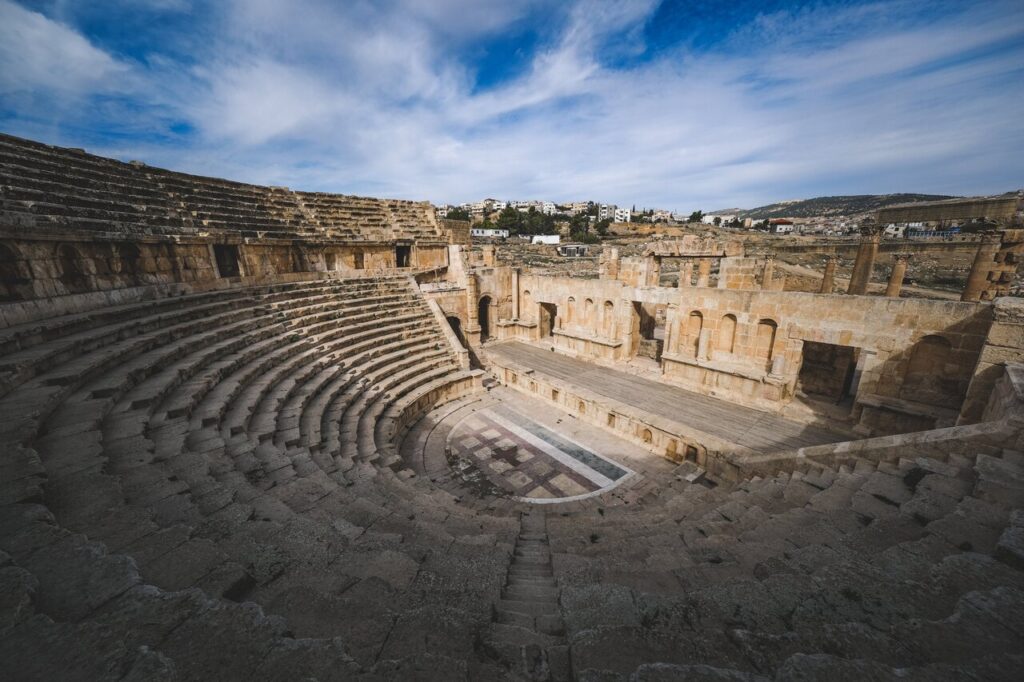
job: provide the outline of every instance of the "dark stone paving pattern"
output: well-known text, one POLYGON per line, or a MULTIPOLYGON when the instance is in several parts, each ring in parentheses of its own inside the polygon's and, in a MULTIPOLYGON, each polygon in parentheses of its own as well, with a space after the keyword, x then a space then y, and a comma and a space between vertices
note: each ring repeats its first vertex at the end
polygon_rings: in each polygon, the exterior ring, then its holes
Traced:
POLYGON ((493 412, 508 420, 549 444, 611 480, 615 482, 628 472, 613 463, 537 424, 517 412, 506 407, 500 405, 492 408, 493 412))
POLYGON ((462 421, 453 431, 449 441, 453 454, 461 461, 470 465, 497 487, 513 495, 526 498, 553 499, 590 493, 600 489, 599 485, 526 441, 496 421, 490 414, 491 409, 477 412, 462 421), (503 445, 511 445, 507 450, 503 445))
POLYGON ((847 440, 846 436, 818 427, 791 421, 774 414, 753 409, 563 355, 519 342, 510 342, 489 347, 488 351, 557 379, 574 383, 578 386, 660 416, 693 426, 709 434, 759 452, 773 452, 847 440))

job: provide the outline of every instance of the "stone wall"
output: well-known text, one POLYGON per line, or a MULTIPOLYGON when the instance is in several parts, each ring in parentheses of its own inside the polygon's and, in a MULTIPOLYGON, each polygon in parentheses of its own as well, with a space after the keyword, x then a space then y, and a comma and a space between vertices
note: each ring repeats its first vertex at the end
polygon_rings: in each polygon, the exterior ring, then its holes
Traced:
MULTIPOLYGON (((662 380, 691 390, 766 409, 779 409, 795 395, 804 360, 805 341, 837 347, 835 352, 851 359, 856 348, 854 417, 866 435, 953 424, 992 322, 992 305, 981 303, 709 288, 629 287, 622 281, 524 275, 519 277, 520 319, 536 319, 544 314, 545 304, 558 311, 550 335, 542 324, 529 329, 513 325, 496 337, 541 340, 560 351, 611 364, 637 356, 642 338, 638 307, 666 306, 665 340, 660 367, 662 380)), ((498 268, 480 272, 480 293, 500 291, 512 278, 497 279, 498 268)), ((822 373, 811 364, 805 378, 813 382, 822 373)), ((838 389, 834 384, 824 392, 834 394, 838 389)))
POLYGON ((710 461, 721 457, 726 453, 753 454, 749 450, 706 433, 692 426, 654 415, 627 404, 553 378, 536 376, 532 369, 520 366, 501 357, 492 357, 489 361, 494 374, 502 384, 555 406, 578 419, 640 446, 673 462, 691 461, 702 467, 708 466, 710 461))
POLYGON ((1006 366, 1013 363, 1024 363, 1024 299, 1005 297, 996 299, 993 307, 994 317, 975 366, 968 391, 959 415, 958 423, 974 423, 981 420, 995 389, 996 383, 1003 375, 1006 366))
MULTIPOLYGON (((27 300, 159 284, 196 284, 221 278, 248 277, 264 278, 302 272, 339 272, 353 274, 360 270, 391 269, 396 267, 396 244, 354 244, 267 239, 261 240, 186 239, 164 240, 153 238, 129 239, 85 239, 79 234, 71 234, 62 239, 34 240, 0 239, 0 302, 27 300), (221 273, 224 263, 217 263, 217 249, 229 249, 234 268, 221 273)), ((448 255, 445 245, 410 245, 410 266, 417 269, 446 267, 448 255)))
POLYGON ((1015 195, 1007 197, 986 197, 919 203, 884 208, 877 211, 877 221, 882 224, 893 223, 958 221, 981 218, 1005 222, 1012 220, 1018 206, 1018 200, 1015 195))

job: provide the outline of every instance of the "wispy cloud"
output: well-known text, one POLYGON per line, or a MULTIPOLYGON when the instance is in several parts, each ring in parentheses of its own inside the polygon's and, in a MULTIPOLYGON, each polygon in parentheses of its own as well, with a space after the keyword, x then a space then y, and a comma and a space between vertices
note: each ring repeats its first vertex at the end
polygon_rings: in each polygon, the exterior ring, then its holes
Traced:
POLYGON ((76 143, 86 129, 92 150, 196 172, 311 189, 461 201, 483 196, 581 198, 682 209, 745 205, 814 194, 904 191, 959 193, 1001 191, 1024 185, 1024 126, 1018 121, 1024 94, 1024 10, 1018 2, 937 5, 914 2, 829 4, 752 16, 711 47, 647 44, 645 35, 658 4, 652 0, 556 2, 354 2, 246 0, 213 4, 180 0, 135 0, 127 4, 191 17, 195 30, 165 33, 142 54, 122 53, 115 41, 76 26, 73 6, 40 13, 0 0, 0 126, 17 135, 48 131, 57 143, 76 143), (526 30, 539 36, 526 68, 510 79, 481 87, 473 54, 505 33, 526 30), (89 102, 54 124, 45 100, 83 100, 89 102))

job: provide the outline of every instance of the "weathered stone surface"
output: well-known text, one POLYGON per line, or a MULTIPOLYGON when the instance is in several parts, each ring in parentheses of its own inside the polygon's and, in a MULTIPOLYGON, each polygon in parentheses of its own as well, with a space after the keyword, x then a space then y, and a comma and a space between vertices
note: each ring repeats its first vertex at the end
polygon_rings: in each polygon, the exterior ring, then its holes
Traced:
POLYGON ((700 264, 700 286, 659 287, 656 265, 602 256, 603 278, 558 277, 506 267, 495 247, 478 254, 454 249, 427 204, 299 192, 182 175, 0 136, 4 225, 0 258, 0 660, 11 679, 514 680, 1012 679, 1019 672, 1024 596, 1021 501, 1020 367, 1023 352, 1014 305, 786 292, 777 270, 756 290, 754 261, 725 250, 716 288, 710 260, 700 264), (511 428, 464 447, 480 464, 523 474, 506 489, 474 484, 448 457, 457 425, 510 401, 567 457, 568 465, 511 428), (633 472, 590 490, 579 464, 619 475, 595 454, 606 455, 633 472), (853 408, 820 405, 813 394, 839 399, 855 366, 859 377, 853 408), (468 338, 474 356, 493 373, 485 393, 462 345, 468 338))

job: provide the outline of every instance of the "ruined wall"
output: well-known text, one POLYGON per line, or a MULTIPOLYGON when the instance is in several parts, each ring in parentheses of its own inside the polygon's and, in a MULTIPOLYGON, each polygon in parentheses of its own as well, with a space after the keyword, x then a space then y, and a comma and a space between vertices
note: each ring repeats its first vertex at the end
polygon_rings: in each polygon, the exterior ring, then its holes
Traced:
POLYGON ((155 284, 204 282, 218 278, 209 244, 200 242, 140 241, 80 241, 66 239, 59 241, 35 240, 0 240, 0 262, 3 283, 0 287, 0 301, 18 301, 155 284))
MULTIPOLYGON (((45 240, 0 239, 0 301, 19 301, 159 284, 190 284, 213 281, 219 278, 246 277, 266 278, 287 274, 315 272, 343 272, 351 274, 363 270, 396 268, 396 246, 391 244, 367 244, 323 243, 268 239, 263 240, 191 239, 87 239, 73 234, 63 239, 45 240), (234 268, 217 262, 216 249, 228 249, 234 268)), ((438 268, 448 264, 447 246, 410 245, 411 267, 438 268)))
POLYGON ((468 245, 471 243, 471 222, 467 221, 444 219, 439 219, 438 222, 442 231, 445 235, 449 244, 468 245))
MULTIPOLYGON (((853 415, 868 433, 896 432, 908 426, 930 428, 954 421, 991 323, 991 305, 978 303, 706 288, 631 287, 620 281, 521 275, 520 295, 529 290, 530 305, 539 316, 545 303, 557 307, 557 317, 550 336, 541 326, 532 336, 560 350, 602 362, 621 362, 639 354, 641 316, 636 308, 666 306, 665 340, 661 358, 662 379, 688 389, 768 409, 776 409, 793 397, 800 379, 806 341, 839 347, 833 353, 850 359, 857 349, 857 389, 853 415)), ((812 360, 805 379, 827 395, 838 394, 836 385, 824 385, 824 367, 815 368, 812 360)))
POLYGON ((721 259, 719 265, 719 272, 717 285, 719 288, 752 290, 758 288, 759 259, 751 257, 731 257, 721 259))
POLYGON ((1006 365, 1024 363, 1024 299, 1005 297, 996 300, 994 306, 994 318, 973 371, 971 383, 959 415, 958 423, 967 424, 978 422, 982 417, 992 395, 996 384, 1004 374, 1006 365))
POLYGON ((980 218, 986 218, 1002 222, 1009 222, 1016 212, 1018 201, 1016 196, 928 202, 884 208, 877 212, 878 223, 936 222, 980 218))

